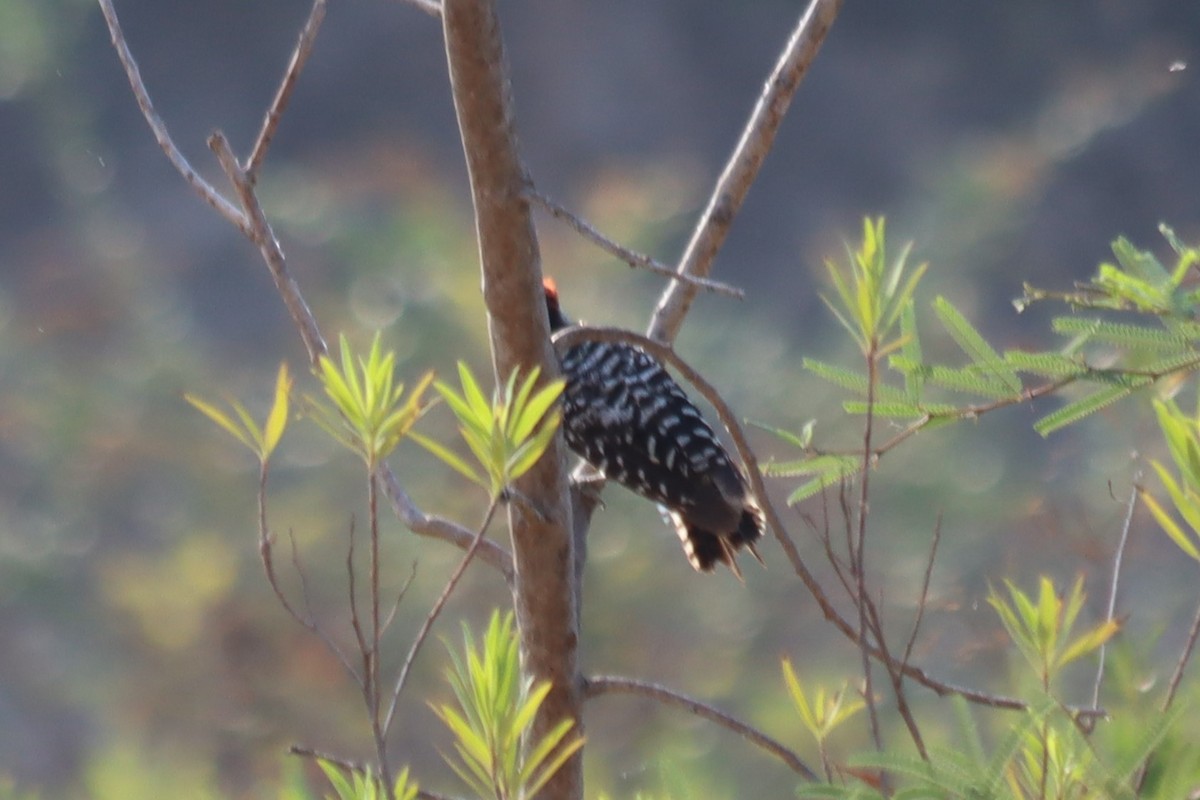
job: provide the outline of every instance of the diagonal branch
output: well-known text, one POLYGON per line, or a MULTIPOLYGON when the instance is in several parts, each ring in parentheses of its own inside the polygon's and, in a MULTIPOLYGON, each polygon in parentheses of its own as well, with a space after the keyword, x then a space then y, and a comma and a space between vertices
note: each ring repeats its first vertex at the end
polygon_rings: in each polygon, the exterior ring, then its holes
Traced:
POLYGON ((613 676, 595 676, 585 680, 585 696, 590 699, 605 694, 629 694, 649 697, 661 703, 681 708, 695 715, 711 721, 730 730, 783 761, 787 766, 808 780, 817 781, 817 775, 791 750, 781 743, 755 728, 710 705, 657 684, 628 678, 613 676))
MULTIPOLYGON (((800 19, 765 85, 730 159, 715 186, 712 194, 677 268, 679 273, 706 278, 737 214, 773 143, 776 134, 794 95, 839 12, 843 0, 812 0, 800 19)), ((663 292, 648 329, 648 336, 656 340, 670 342, 674 340, 697 293, 696 286, 675 282, 663 292)))
POLYGON ((138 105, 160 147, 185 180, 214 210, 248 237, 252 237, 250 223, 246 216, 218 192, 214 187, 198 174, 175 144, 162 119, 157 112, 140 75, 140 71, 127 43, 111 0, 98 0, 109 31, 113 46, 124 69, 138 105))
POLYGON ((723 294, 739 299, 744 299, 744 291, 734 286, 710 279, 683 274, 647 255, 629 249, 607 237, 591 225, 567 209, 531 187, 526 188, 525 197, 542 208, 552 216, 565 222, 578 233, 606 252, 634 268, 641 268, 662 276, 691 284, 711 292, 723 294))
POLYGON ((318 32, 325 15, 326 0, 314 0, 309 16, 302 30, 281 84, 272 103, 267 112, 250 156, 245 163, 244 171, 252 184, 256 182, 258 174, 283 114, 290 100, 300 73, 311 52, 318 32))

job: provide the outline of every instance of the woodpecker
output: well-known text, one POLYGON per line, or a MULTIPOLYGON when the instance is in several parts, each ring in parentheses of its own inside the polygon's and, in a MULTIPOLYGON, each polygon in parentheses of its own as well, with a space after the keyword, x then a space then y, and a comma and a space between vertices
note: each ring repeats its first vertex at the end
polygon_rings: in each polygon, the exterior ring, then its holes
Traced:
MULTIPOLYGON (((699 572, 712 572, 717 562, 725 564, 740 580, 741 574, 734 556, 744 546, 762 563, 754 545, 763 534, 763 516, 742 475, 698 409, 661 364, 645 351, 625 343, 585 342, 568 348, 559 358, 566 382, 563 398, 563 432, 568 446, 607 477, 664 507, 680 539, 689 562, 699 572)), ((552 333, 572 325, 562 312, 554 280, 547 278, 543 284, 552 333)))

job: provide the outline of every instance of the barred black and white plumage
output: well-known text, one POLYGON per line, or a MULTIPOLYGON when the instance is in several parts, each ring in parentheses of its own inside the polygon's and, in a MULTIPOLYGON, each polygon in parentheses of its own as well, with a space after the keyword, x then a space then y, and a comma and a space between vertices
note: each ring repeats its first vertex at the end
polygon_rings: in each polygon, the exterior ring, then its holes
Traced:
MULTIPOLYGON (((563 431, 568 446, 609 478, 665 507, 680 538, 689 561, 698 571, 711 572, 718 561, 741 577, 734 555, 744 546, 758 559, 753 543, 763 534, 762 514, 739 471, 701 413, 660 363, 644 351, 624 343, 586 342, 569 348, 560 360, 566 383, 563 395, 563 431)), ((552 332, 570 325, 561 310, 553 281, 546 279, 545 291, 552 332)))

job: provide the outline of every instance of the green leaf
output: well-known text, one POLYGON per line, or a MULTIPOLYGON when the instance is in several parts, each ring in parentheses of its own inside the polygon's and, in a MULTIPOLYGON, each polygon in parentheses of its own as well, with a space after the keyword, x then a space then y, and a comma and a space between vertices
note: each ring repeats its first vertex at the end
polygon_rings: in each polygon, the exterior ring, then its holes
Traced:
POLYGON ((1130 395, 1138 387, 1126 386, 1110 386, 1072 402, 1038 420, 1034 426, 1034 430, 1044 437, 1053 432, 1080 420, 1130 395))
POLYGON ((287 424, 289 405, 289 397, 292 381, 288 371, 287 365, 284 361, 280 366, 277 377, 273 402, 264 427, 264 442, 263 450, 264 456, 269 458, 280 440, 287 424))
POLYGON ((1060 353, 1048 352, 1036 353, 1014 350, 1005 351, 1004 357, 1006 362, 1017 371, 1041 375, 1052 378, 1060 378, 1081 377, 1087 373, 1087 368, 1077 361, 1060 353))
MULTIPOLYGON (((919 418, 924 416, 928 413, 926 409, 918 406, 906 403, 877 403, 872 406, 864 401, 843 401, 843 409, 849 414, 865 414, 870 410, 876 417, 901 418, 919 418)), ((942 411, 953 410, 954 406, 938 406, 942 411)))
POLYGON ((984 370, 989 372, 1005 386, 1010 393, 1018 393, 1024 388, 1019 378, 992 347, 986 342, 982 336, 948 300, 939 296, 934 303, 935 312, 947 331, 963 351, 978 365, 984 370))
POLYGON ((472 482, 487 488, 489 482, 472 469, 468 464, 447 448, 438 442, 421 434, 413 432, 409 437, 472 482))
POLYGON ((1089 339, 1102 341, 1130 348, 1177 349, 1189 345, 1187 337, 1172 331, 1135 325, 1114 323, 1098 319, 1072 317, 1057 317, 1052 322, 1052 329, 1057 333, 1065 335, 1087 335, 1089 339))
POLYGON ((1147 492, 1141 492, 1141 500, 1147 507, 1166 534, 1177 544, 1184 553, 1195 560, 1200 561, 1200 552, 1190 538, 1178 525, 1175 521, 1158 502, 1154 497, 1147 492))
POLYGON ((258 446, 246 433, 223 412, 209 403, 191 394, 185 394, 184 399, 190 404, 239 441, 254 452, 258 453, 258 446))

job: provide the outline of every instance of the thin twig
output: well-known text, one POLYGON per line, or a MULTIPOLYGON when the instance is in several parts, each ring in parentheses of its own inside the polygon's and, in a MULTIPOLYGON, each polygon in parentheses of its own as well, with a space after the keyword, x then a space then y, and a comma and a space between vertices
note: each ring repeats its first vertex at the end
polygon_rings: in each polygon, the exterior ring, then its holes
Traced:
MULTIPOLYGON (((671 366, 711 404, 729 434, 739 457, 742 461, 755 498, 763 510, 768 526, 773 530, 793 569, 812 596, 826 619, 853 643, 858 644, 857 628, 841 615, 808 569, 791 539, 766 489, 758 462, 737 418, 716 389, 669 346, 634 332, 608 327, 575 326, 556 333, 552 339, 559 352, 586 341, 620 342, 638 347, 671 366)), ((1022 700, 988 693, 941 680, 910 664, 902 664, 902 671, 905 676, 941 696, 956 694, 975 704, 1003 709, 1024 710, 1029 706, 1022 700)), ((1103 709, 1067 707, 1072 714, 1081 717, 1104 716, 1108 713, 1103 709)), ((885 654, 872 644, 870 651, 873 658, 882 659, 885 654)))
POLYGON ((305 758, 327 762, 349 772, 365 775, 368 770, 366 765, 361 762, 339 756, 307 746, 292 743, 288 750, 289 754, 305 758))
POLYGON ((277 129, 283 113, 289 102, 299 76, 311 52, 318 32, 325 15, 326 0, 314 0, 313 4, 276 95, 265 115, 263 123, 250 155, 246 161, 243 170, 252 186, 257 180, 258 174, 277 129))
MULTIPOLYGON (((357 686, 362 687, 362 678, 354 667, 348 656, 332 637, 323 630, 317 623, 312 608, 307 578, 301 563, 294 534, 289 528, 289 537, 292 563, 300 581, 301 593, 306 613, 305 619, 299 620, 302 625, 318 636, 328 649, 338 660, 357 686)), ((268 550, 268 558, 272 551, 268 550)))
POLYGON ((240 166, 224 134, 218 130, 208 138, 208 142, 235 191, 248 218, 250 229, 247 235, 258 247, 287 310, 305 345, 311 366, 315 368, 327 349, 313 315, 289 271, 281 248, 262 209, 252 183, 240 166))
POLYGON ((1198 606, 1188 636, 1168 685, 1168 689, 1161 708, 1163 712, 1167 711, 1171 706, 1189 660, 1194 651, 1200 632, 1200 607, 1198 606))
MULTIPOLYGON (((794 95, 839 12, 843 0, 813 0, 799 20, 764 87, 739 140, 717 183, 677 268, 678 273, 706 278, 738 212, 773 143, 776 134, 794 95)), ((656 308, 648 330, 648 337, 661 341, 673 341, 696 294, 695 286, 676 282, 667 287, 656 308)))
POLYGON ((902 664, 906 664, 910 662, 913 649, 915 645, 926 608, 933 569, 940 542, 942 527, 942 513, 938 512, 937 517, 918 602, 912 629, 905 648, 902 664))
POLYGON ((741 736, 755 745, 780 759, 791 769, 809 780, 818 780, 817 776, 796 753, 761 731, 708 704, 677 692, 661 685, 629 678, 613 676, 596 676, 585 679, 584 696, 589 699, 605 694, 629 694, 648 697, 664 704, 684 709, 694 715, 710 720, 741 736))
POLYGON ((411 569, 410 574, 400 589, 394 602, 390 610, 383 623, 383 630, 386 632, 391 626, 395 618, 402 601, 411 585, 415 579, 417 571, 417 563, 414 559, 411 569))
POLYGON ((219 214, 247 236, 252 237, 251 224, 247 216, 220 194, 214 187, 198 174, 175 144, 162 119, 157 112, 141 77, 139 69, 127 43, 111 0, 97 0, 107 24, 112 42, 125 72, 138 105, 156 140, 168 159, 191 187, 219 214))
MULTIPOLYGON (((1114 556, 1106 610, 1106 623, 1110 623, 1115 619, 1116 603, 1121 569, 1139 493, 1138 488, 1141 477, 1140 471, 1134 476, 1134 485, 1130 493, 1120 536, 1114 556)), ((1097 708, 1105 671, 1107 642, 1099 647, 1097 671, 1093 685, 1092 706, 1097 708)))
POLYGON ((677 273, 675 269, 647 255, 631 250, 607 237, 591 225, 567 209, 531 187, 525 189, 525 197, 540 206, 554 217, 565 222, 582 236, 613 256, 634 268, 641 268, 676 281, 682 281, 702 289, 744 300, 744 291, 728 284, 706 278, 677 273))
MULTIPOLYGON (((857 526, 849 552, 852 572, 855 579, 855 589, 859 631, 860 657, 864 686, 863 693, 868 712, 869 725, 873 742, 877 751, 883 752, 883 741, 873 687, 872 661, 869 648, 868 627, 868 599, 866 587, 866 568, 865 551, 867 524, 869 512, 869 489, 872 461, 875 395, 878 373, 878 364, 874 339, 866 356, 868 373, 866 402, 867 406, 863 435, 861 478, 857 511, 857 526)), ((876 641, 882 650, 886 647, 881 622, 876 620, 876 641)), ((846 522, 848 533, 854 517, 847 513, 846 522)))
POLYGON ((490 502, 483 520, 471 544, 467 549, 459 563, 448 579, 442 591, 428 613, 411 646, 394 685, 387 713, 384 718, 382 729, 385 736, 390 729, 396 712, 400 695, 406 683, 416 657, 436 620, 485 537, 488 528, 499 505, 499 499, 495 498, 490 502))
POLYGON ((355 635, 359 651, 363 659, 363 681, 362 686, 364 697, 369 697, 370 675, 370 666, 369 649, 358 609, 356 582, 357 571, 354 564, 355 542, 355 521, 352 515, 349 531, 346 559, 345 563, 348 581, 348 591, 351 625, 355 635))

